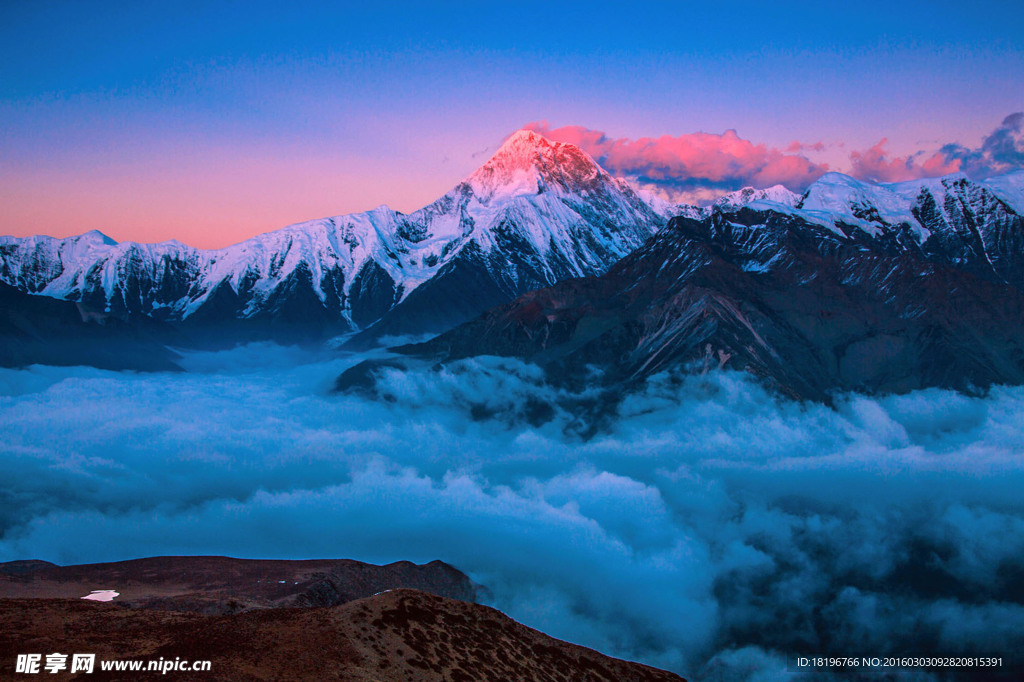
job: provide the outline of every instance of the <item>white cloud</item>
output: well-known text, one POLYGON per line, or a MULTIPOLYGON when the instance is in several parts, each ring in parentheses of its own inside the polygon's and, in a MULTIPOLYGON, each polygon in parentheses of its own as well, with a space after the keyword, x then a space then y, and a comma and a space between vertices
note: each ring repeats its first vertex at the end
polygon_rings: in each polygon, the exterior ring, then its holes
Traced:
POLYGON ((835 408, 778 401, 737 373, 696 377, 680 386, 660 378, 622 403, 618 421, 588 440, 578 435, 577 397, 550 387, 536 369, 511 360, 476 359, 438 370, 387 371, 380 382, 381 400, 325 393, 336 375, 355 361, 262 346, 189 358, 191 374, 138 375, 50 367, 0 373, 0 476, 9 483, 0 494, 0 560, 35 557, 69 564, 163 554, 223 554, 254 557, 346 557, 378 562, 442 558, 470 573, 493 590, 495 605, 535 628, 618 655, 679 670, 693 679, 772 679, 789 653, 874 647, 907 650, 941 643, 943 653, 1007 653, 1023 645, 1024 487, 1024 388, 997 388, 983 399, 934 390, 877 399, 851 395, 835 408))

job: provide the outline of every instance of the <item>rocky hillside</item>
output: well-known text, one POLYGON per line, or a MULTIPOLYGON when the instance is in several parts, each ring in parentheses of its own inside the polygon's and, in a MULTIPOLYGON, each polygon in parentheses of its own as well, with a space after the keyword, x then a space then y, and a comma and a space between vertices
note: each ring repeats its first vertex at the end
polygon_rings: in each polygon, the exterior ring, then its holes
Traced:
MULTIPOLYGON (((0 676, 13 680, 16 654, 34 652, 91 652, 97 655, 96 671, 72 679, 104 680, 138 680, 145 673, 101 671, 101 661, 120 660, 210 661, 209 673, 167 673, 162 679, 183 680, 211 679, 241 681, 331 680, 389 682, 504 682, 510 680, 533 680, 539 682, 680 682, 680 676, 643 665, 610 658, 589 649, 559 641, 517 623, 492 608, 402 588, 330 608, 268 608, 222 617, 154 610, 140 611, 109 604, 72 600, 0 600, 0 676)), ((66 672, 46 678, 71 679, 66 672)))

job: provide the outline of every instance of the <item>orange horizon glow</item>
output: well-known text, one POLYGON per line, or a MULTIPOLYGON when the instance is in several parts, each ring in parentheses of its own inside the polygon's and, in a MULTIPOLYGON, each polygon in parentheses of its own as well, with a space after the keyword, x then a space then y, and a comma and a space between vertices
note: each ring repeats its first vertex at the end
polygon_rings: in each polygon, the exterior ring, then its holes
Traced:
POLYGON ((349 171, 340 162, 321 159, 243 163, 228 155, 190 166, 141 169, 129 167, 66 173, 40 170, 31 174, 0 175, 0 204, 4 205, 0 234, 18 237, 45 235, 60 238, 77 235, 95 229, 118 241, 152 243, 175 240, 200 249, 217 249, 299 222, 368 210, 384 204, 403 212, 411 212, 440 197, 459 180, 400 175, 376 163, 353 163, 349 171))

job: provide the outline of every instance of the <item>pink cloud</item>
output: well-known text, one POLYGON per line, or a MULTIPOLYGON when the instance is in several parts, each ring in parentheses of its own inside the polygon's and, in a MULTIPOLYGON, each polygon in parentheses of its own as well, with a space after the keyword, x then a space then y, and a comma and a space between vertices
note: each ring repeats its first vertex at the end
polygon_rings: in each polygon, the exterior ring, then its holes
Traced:
POLYGON ((851 174, 862 179, 878 182, 898 182, 925 177, 939 176, 960 171, 961 163, 958 159, 952 158, 941 152, 935 152, 922 162, 918 161, 925 153, 921 152, 903 157, 890 157, 885 149, 887 138, 883 138, 880 142, 864 151, 853 151, 850 155, 852 167, 851 174))
MULTIPOLYGON (((782 149, 744 139, 733 129, 717 134, 701 132, 676 136, 644 137, 635 139, 610 137, 603 132, 582 126, 551 127, 546 120, 525 126, 551 139, 574 144, 588 152, 611 173, 633 180, 636 184, 665 198, 680 201, 706 201, 709 197, 749 185, 760 187, 780 184, 799 192, 831 168, 826 164, 812 161, 804 153, 825 151, 827 147, 846 148, 844 141, 804 143, 797 140, 782 149)), ((1008 115, 976 150, 953 143, 947 144, 934 151, 921 151, 903 156, 892 156, 886 149, 887 137, 868 149, 851 151, 849 174, 861 179, 877 182, 896 182, 961 172, 980 178, 1024 167, 1024 112, 1008 115)))
POLYGON ((642 183, 678 193, 690 193, 696 188, 734 189, 745 185, 768 186, 780 183, 796 190, 804 187, 829 169, 827 165, 815 163, 802 155, 790 153, 742 138, 734 129, 720 134, 702 132, 677 136, 664 135, 656 138, 611 138, 602 132, 581 126, 550 127, 546 121, 530 123, 526 127, 554 140, 571 143, 587 151, 611 173, 637 179, 642 183))

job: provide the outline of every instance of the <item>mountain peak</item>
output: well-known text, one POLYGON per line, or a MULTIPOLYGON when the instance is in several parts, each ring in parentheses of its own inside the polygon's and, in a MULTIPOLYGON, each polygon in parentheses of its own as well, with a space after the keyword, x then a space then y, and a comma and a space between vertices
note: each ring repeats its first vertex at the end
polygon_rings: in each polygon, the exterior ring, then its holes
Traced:
POLYGON ((810 185, 810 187, 819 186, 837 186, 860 187, 875 186, 874 184, 859 180, 849 175, 835 171, 830 171, 822 175, 810 185))
POLYGON ((527 129, 521 129, 508 137, 490 159, 473 174, 475 176, 488 171, 494 172, 503 171, 529 170, 534 168, 555 150, 565 144, 550 141, 538 133, 527 129))
POLYGON ((529 129, 520 129, 508 137, 503 143, 496 154, 507 153, 522 150, 532 150, 540 148, 548 148, 557 143, 553 143, 541 134, 529 129))
POLYGON ((79 239, 92 243, 95 243, 110 246, 117 245, 118 242, 96 229, 92 229, 80 235, 79 239))
POLYGON ((560 188, 567 191, 577 191, 603 176, 611 179, 588 154, 572 144, 552 141, 532 130, 522 129, 510 135, 491 158, 471 175, 467 180, 477 196, 486 202, 497 196, 505 198, 518 195, 539 193, 560 188))
POLYGON ((728 208, 736 208, 757 201, 764 201, 781 204, 787 206, 795 206, 801 196, 779 184, 761 189, 748 186, 736 191, 731 192, 720 197, 713 202, 713 206, 728 208))

